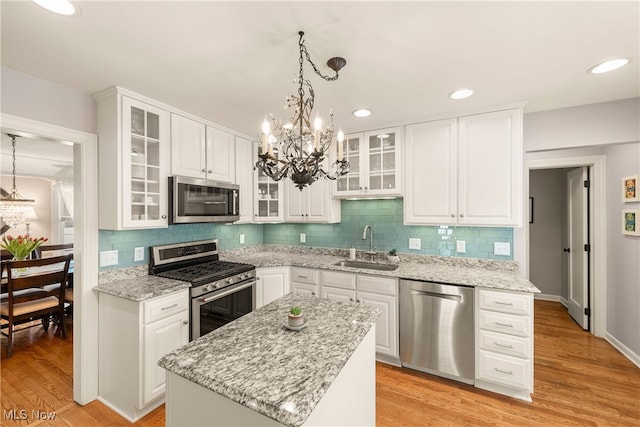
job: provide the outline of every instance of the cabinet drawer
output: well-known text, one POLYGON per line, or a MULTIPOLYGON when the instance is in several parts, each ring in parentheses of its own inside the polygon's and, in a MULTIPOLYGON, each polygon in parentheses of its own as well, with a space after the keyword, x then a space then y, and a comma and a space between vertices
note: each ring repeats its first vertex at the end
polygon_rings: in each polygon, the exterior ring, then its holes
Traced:
POLYGON ((321 271, 321 285, 325 286, 329 286, 341 288, 346 289, 356 289, 356 275, 348 273, 337 272, 329 271, 321 271))
POLYGON ((479 321, 479 328, 482 329, 487 330, 525 337, 529 337, 530 335, 531 317, 525 316, 518 316, 493 312, 490 311, 480 310, 479 321))
POLYGON ((506 313, 522 315, 532 315, 532 297, 530 294, 522 293, 517 294, 484 290, 479 290, 479 305, 480 309, 496 311, 506 313))
POLYGON ((295 267, 291 269, 291 281, 294 282, 313 284, 317 284, 319 278, 318 271, 309 269, 299 268, 295 267))
POLYGON ((531 361, 527 359, 521 359, 495 353, 480 350, 479 353, 478 373, 477 378, 503 384, 512 387, 530 390, 532 386, 531 370, 532 368, 531 361))
POLYGON ((479 333, 479 347, 484 350, 500 353, 525 359, 530 359, 532 355, 531 344, 531 338, 518 337, 511 335, 503 334, 480 330, 479 333))
POLYGON ((188 310, 188 304, 189 300, 188 295, 188 291, 184 290, 177 293, 155 299, 144 303, 144 323, 147 324, 167 317, 183 311, 188 310))
POLYGON ((360 291, 365 291, 389 295, 397 295, 397 280, 393 278, 357 275, 357 289, 360 291))

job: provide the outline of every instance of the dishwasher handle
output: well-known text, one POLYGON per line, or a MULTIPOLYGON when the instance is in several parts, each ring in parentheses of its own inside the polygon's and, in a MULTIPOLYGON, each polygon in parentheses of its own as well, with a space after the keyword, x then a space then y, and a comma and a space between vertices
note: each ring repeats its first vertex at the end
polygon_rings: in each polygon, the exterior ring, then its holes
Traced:
POLYGON ((412 295, 416 295, 434 297, 444 299, 452 300, 458 302, 462 302, 462 296, 460 295, 443 294, 441 293, 425 291, 411 290, 410 289, 410 294, 412 295))

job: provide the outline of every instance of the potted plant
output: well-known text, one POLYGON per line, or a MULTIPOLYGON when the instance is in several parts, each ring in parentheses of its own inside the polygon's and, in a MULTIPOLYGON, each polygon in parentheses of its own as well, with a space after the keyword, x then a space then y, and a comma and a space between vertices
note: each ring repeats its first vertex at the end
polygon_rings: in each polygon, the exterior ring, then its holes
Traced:
POLYGON ((288 323, 289 327, 299 327, 303 325, 304 323, 303 315, 302 310, 300 307, 296 306, 292 306, 289 313, 288 314, 288 323))
POLYGON ((400 261, 399 257, 395 248, 390 250, 387 256, 387 258, 390 262, 395 263, 399 263, 400 261))
POLYGON ((14 260, 25 260, 31 253, 35 249, 47 241, 48 239, 44 237, 37 238, 33 238, 27 235, 24 236, 20 235, 14 238, 10 235, 5 235, 0 242, 0 246, 12 254, 14 260))

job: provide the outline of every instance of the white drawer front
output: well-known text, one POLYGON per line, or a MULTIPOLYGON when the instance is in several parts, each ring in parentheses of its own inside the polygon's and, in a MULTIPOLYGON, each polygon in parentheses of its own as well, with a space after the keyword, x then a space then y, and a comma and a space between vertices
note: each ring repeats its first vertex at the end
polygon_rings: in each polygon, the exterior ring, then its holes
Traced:
POLYGON ((356 289, 356 275, 348 273, 337 272, 329 271, 321 271, 321 285, 325 286, 329 286, 347 289, 356 289))
POLYGON ((189 304, 188 289, 177 293, 151 300, 144 303, 144 323, 147 324, 164 318, 189 309, 188 304, 189 304))
POLYGON ((532 315, 532 295, 525 293, 509 293, 484 290, 479 290, 479 307, 482 309, 496 311, 506 313, 522 315, 532 315))
POLYGON ((480 310, 479 321, 479 328, 482 329, 525 337, 529 337, 531 328, 531 317, 527 316, 518 316, 480 310))
POLYGON ((532 365, 530 360, 516 358, 491 352, 487 352, 480 350, 477 377, 485 380, 503 384, 515 388, 530 390, 532 386, 532 377, 531 373, 532 365))
POLYGON ((291 269, 291 281, 294 282, 313 284, 318 284, 318 271, 309 269, 299 268, 295 267, 291 269))
POLYGON ((357 289, 360 291, 365 291, 396 296, 398 291, 397 279, 393 278, 357 275, 357 289))
POLYGON ((479 333, 479 346, 481 349, 500 353, 526 359, 530 359, 532 355, 531 344, 531 338, 526 338, 480 330, 479 333))

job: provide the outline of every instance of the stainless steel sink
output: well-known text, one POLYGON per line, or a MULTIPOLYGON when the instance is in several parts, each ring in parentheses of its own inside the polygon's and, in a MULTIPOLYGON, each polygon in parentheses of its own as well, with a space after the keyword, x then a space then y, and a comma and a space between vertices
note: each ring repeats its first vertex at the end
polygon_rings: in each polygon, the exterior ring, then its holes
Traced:
POLYGON ((368 262, 347 260, 343 260, 333 264, 333 265, 344 267, 354 268, 361 269, 367 269, 389 271, 396 270, 399 266, 396 264, 391 264, 368 262))

